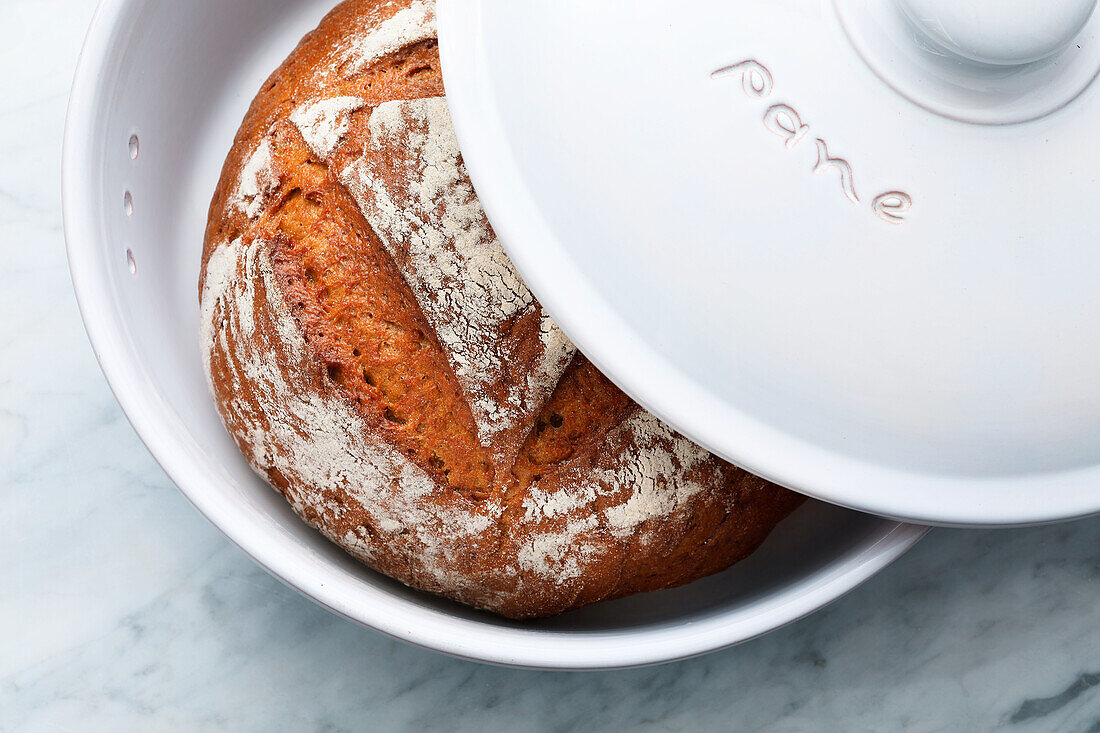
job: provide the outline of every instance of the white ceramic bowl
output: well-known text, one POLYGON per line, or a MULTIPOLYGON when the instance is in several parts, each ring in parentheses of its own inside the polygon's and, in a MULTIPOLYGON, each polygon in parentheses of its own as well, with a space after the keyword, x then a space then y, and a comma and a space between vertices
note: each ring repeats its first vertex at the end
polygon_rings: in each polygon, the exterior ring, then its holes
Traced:
POLYGON ((300 522, 282 499, 251 472, 224 430, 208 396, 198 354, 197 282, 200 250, 208 203, 234 134, 252 97, 266 76, 333 4, 333 0, 104 0, 94 18, 73 87, 65 142, 63 199, 72 276, 94 350, 123 409, 157 460, 199 511, 270 572, 332 611, 392 636, 457 656, 503 664, 548 668, 609 668, 667 661, 702 653, 757 636, 821 607, 879 571, 916 542, 924 530, 819 504, 808 505, 783 524, 756 556, 721 575, 678 589, 598 605, 538 623, 512 623, 412 591, 363 567, 300 522))

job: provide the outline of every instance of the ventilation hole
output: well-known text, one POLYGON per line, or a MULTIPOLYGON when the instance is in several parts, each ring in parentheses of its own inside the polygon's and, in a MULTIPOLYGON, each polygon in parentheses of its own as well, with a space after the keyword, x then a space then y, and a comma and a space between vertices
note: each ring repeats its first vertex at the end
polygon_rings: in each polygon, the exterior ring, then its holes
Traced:
POLYGON ((429 461, 429 465, 433 468, 437 470, 441 470, 445 468, 446 462, 436 454, 433 454, 429 461))
POLYGON ((536 422, 536 435, 541 435, 545 430, 548 424, 539 417, 536 422))
POLYGON ((361 355, 361 351, 358 349, 354 349, 353 352, 353 356, 358 357, 362 356, 361 355))
POLYGON ((555 414, 550 417, 550 425, 556 429, 561 428, 564 423, 564 419, 561 415, 555 414))
POLYGON ((132 217, 134 213, 134 204, 133 197, 130 191, 126 191, 124 195, 124 212, 127 217, 132 217))
POLYGON ((543 478, 543 474, 535 474, 532 478, 532 483, 536 483, 542 480, 543 478))
POLYGON ((136 275, 137 270, 137 266, 135 257, 131 249, 127 249, 126 254, 127 262, 129 271, 131 275, 136 275))
POLYGON ((371 374, 370 375, 365 369, 363 372, 363 379, 365 383, 375 388, 377 385, 374 379, 371 374))
POLYGON ((139 139, 136 134, 132 134, 129 139, 128 144, 128 149, 130 160, 136 160, 139 154, 139 139))
POLYGON ((403 425, 407 423, 406 419, 396 413, 391 409, 387 408, 384 413, 384 418, 391 423, 399 425, 403 425))
POLYGON ((419 75, 433 71, 431 65, 423 65, 415 68, 406 73, 407 78, 412 78, 419 75))
POLYGON ((332 381, 339 384, 343 384, 343 372, 342 367, 338 364, 329 364, 327 367, 328 378, 332 381))

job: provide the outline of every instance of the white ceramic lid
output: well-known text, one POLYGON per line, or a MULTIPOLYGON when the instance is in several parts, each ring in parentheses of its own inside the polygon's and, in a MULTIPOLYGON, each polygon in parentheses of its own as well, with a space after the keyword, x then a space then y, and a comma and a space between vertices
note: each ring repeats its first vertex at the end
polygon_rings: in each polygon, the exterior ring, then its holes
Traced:
POLYGON ((439 0, 440 36, 448 95, 468 167, 498 234, 541 301, 587 354, 634 397, 694 439, 741 466, 812 496, 887 516, 936 524, 1001 525, 1052 521, 1100 512, 1100 260, 1093 202, 1097 195, 1100 48, 1095 0, 937 2, 933 0, 642 0, 596 3, 572 0, 439 0))

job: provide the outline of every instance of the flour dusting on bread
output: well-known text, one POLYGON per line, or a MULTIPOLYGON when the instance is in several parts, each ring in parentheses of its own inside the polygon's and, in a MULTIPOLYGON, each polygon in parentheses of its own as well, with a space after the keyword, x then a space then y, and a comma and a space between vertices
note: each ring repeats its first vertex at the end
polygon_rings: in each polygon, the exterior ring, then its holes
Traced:
POLYGON ((577 579, 583 575, 586 563, 601 556, 594 545, 584 541, 584 533, 598 532, 599 522, 596 516, 587 516, 574 520, 567 530, 558 532, 536 532, 529 535, 522 544, 517 555, 517 566, 523 570, 537 574, 558 585, 577 579))
POLYGON ((300 108, 290 115, 290 119, 295 125, 311 149, 323 159, 328 159, 347 134, 350 126, 350 113, 360 109, 365 102, 359 97, 340 96, 322 100, 300 108))
POLYGON ((541 315, 541 309, 515 269, 492 230, 466 172, 444 98, 430 99, 388 102, 374 109, 369 119, 370 150, 340 173, 341 179, 397 263, 449 355, 458 378, 468 395, 485 444, 489 445, 496 435, 531 421, 556 384, 576 351, 553 322, 541 315), (527 312, 540 312, 541 354, 523 383, 513 384, 507 395, 498 395, 496 386, 508 381, 507 370, 516 357, 510 326, 527 312))
POLYGON ((346 73, 353 74, 361 72, 367 68, 374 62, 409 45, 419 42, 436 39, 435 3, 417 0, 360 36, 354 39, 342 55, 346 73))
POLYGON ((707 472, 708 464, 713 465, 713 458, 709 453, 677 433, 647 411, 640 411, 620 427, 621 439, 627 440, 634 447, 623 462, 597 471, 597 479, 605 485, 631 487, 630 499, 606 510, 606 515, 615 536, 627 536, 648 520, 671 515, 686 508, 694 497, 704 490, 704 486, 691 477, 699 471, 707 472))
POLYGON ((646 522, 686 515, 696 496, 723 479, 710 454, 673 431, 650 413, 639 410, 608 435, 605 458, 598 469, 585 476, 575 476, 551 492, 533 486, 523 501, 526 520, 536 526, 548 519, 552 530, 533 533, 518 556, 521 567, 546 574, 560 582, 576 577, 594 540, 606 534, 623 540, 632 536, 645 545, 650 535, 661 532, 660 525, 646 527, 646 522), (601 500, 610 505, 601 511, 596 507, 601 500))
POLYGON ((277 187, 280 181, 274 166, 271 143, 266 138, 261 140, 241 171, 235 199, 239 210, 250 219, 258 217, 263 209, 266 197, 277 187))

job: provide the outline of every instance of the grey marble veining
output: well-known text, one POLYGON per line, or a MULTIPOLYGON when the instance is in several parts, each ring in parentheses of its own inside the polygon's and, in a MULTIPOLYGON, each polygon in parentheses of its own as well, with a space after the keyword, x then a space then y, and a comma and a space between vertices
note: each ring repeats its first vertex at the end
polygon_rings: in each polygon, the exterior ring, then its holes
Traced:
POLYGON ((80 323, 65 264, 59 205, 60 141, 69 82, 93 0, 0 0, 0 255, 0 731, 226 730, 805 731, 913 730, 1100 731, 1100 519, 1020 531, 937 531, 897 564, 849 596, 810 618, 741 647, 687 662, 636 671, 580 674, 518 672, 452 660, 384 638, 325 612, 267 575, 202 519, 171 486, 124 420, 95 364, 80 323))

